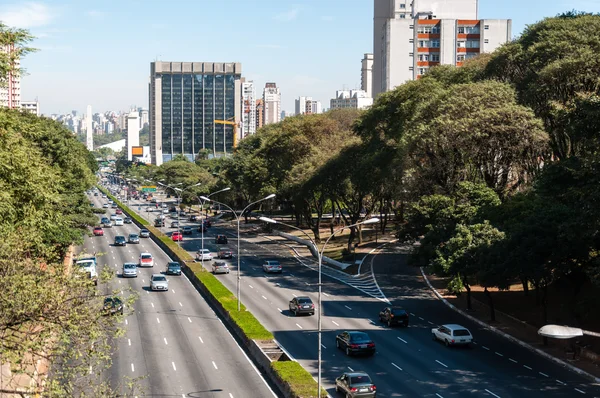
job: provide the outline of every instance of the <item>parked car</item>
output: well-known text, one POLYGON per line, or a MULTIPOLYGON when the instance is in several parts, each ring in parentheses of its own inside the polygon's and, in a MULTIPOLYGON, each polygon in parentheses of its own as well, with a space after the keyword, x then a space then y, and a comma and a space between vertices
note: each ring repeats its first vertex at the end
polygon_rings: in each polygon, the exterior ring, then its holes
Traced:
POLYGON ((336 336, 336 347, 345 351, 346 355, 361 354, 374 355, 376 351, 375 343, 370 338, 367 333, 358 331, 344 331, 336 336))
POLYGON ((305 296, 298 297, 294 297, 289 303, 289 310, 296 316, 300 314, 305 314, 314 315, 315 311, 315 305, 309 297, 305 296))
POLYGON ((126 246, 127 241, 126 240, 125 236, 121 236, 119 235, 115 237, 114 244, 116 246, 126 246))
POLYGON ((166 270, 166 274, 169 275, 181 275, 181 267, 179 262, 169 262, 167 265, 166 270))
POLYGON ((227 244, 228 242, 228 238, 224 235, 220 235, 222 234, 215 236, 215 244, 227 244))
POLYGON ((122 275, 124 277, 137 277, 137 264, 133 263, 125 263, 123 264, 122 275))
POLYGON ((221 259, 229 259, 233 258, 233 251, 227 248, 221 248, 218 253, 218 258, 221 259))
POLYGON ((168 281, 166 277, 164 275, 160 274, 154 274, 151 276, 150 287, 152 291, 157 290, 168 291, 168 281))
POLYGON ((173 232, 171 236, 172 240, 175 241, 183 241, 183 234, 179 232, 173 232))
POLYGON ((213 264, 212 270, 213 274, 220 274, 222 273, 229 274, 230 272, 229 266, 225 262, 221 261, 215 261, 213 264))
POLYGON ((270 260, 268 260, 263 263, 263 271, 267 273, 282 273, 282 267, 278 261, 270 260))
POLYGON ((131 233, 128 237, 128 243, 137 244, 141 243, 140 242, 139 236, 137 234, 131 233))
POLYGON ((191 235, 193 234, 193 230, 192 227, 188 226, 184 226, 186 227, 183 227, 182 232, 185 235, 191 235))
POLYGON ((466 328, 460 325, 456 324, 447 324, 431 329, 432 335, 433 340, 438 341, 442 341, 446 346, 455 345, 463 345, 468 346, 473 342, 473 337, 470 331, 466 328))
POLYGON ((103 236, 104 234, 102 227, 97 226, 97 227, 94 228, 93 231, 94 236, 103 236))
POLYGON ((103 308, 103 312, 105 315, 109 315, 118 313, 123 314, 124 312, 123 304, 122 300, 118 297, 106 297, 104 300, 103 308))
POLYGON ((403 308, 398 306, 393 306, 391 307, 385 307, 379 314, 379 318, 380 322, 386 323, 390 327, 394 325, 402 325, 406 327, 409 325, 409 315, 407 311, 403 308))
POLYGON ((213 258, 211 252, 207 249, 201 249, 196 252, 196 260, 203 261, 208 260, 206 261, 211 261, 213 258))
POLYGON ((150 237, 150 233, 149 230, 145 229, 141 229, 139 234, 141 238, 148 238, 150 237))
POLYGON ((154 263, 154 260, 152 254, 147 252, 142 252, 139 257, 139 264, 140 268, 142 266, 153 267, 154 263))
POLYGON ((340 377, 336 378, 336 384, 335 388, 336 392, 341 393, 347 398, 376 398, 376 387, 367 373, 359 371, 343 373, 340 377))
POLYGON ((129 217, 125 217, 123 220, 125 224, 132 224, 132 219, 129 217))

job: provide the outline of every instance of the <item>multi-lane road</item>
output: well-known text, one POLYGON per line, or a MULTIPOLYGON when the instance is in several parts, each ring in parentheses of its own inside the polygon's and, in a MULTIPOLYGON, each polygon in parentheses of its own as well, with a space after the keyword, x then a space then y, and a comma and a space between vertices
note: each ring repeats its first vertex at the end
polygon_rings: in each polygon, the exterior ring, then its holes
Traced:
MULTIPOLYGON (((329 269, 323 280, 323 332, 322 349, 324 385, 332 396, 336 394, 334 390, 335 377, 348 370, 364 370, 370 374, 377 386, 378 397, 536 397, 600 396, 600 389, 588 380, 528 351, 457 314, 432 296, 416 269, 399 263, 400 253, 383 249, 383 253, 367 259, 361 277, 355 278, 329 269), (335 335, 344 330, 365 330, 377 344, 377 353, 372 357, 347 357, 335 347, 335 335), (444 323, 459 323, 469 328, 477 341, 471 349, 447 348, 431 339, 430 328, 444 323), (411 314, 411 323, 409 328, 387 328, 377 322, 377 314, 386 304, 386 300, 395 305, 403 305, 411 314)), ((313 259, 298 258, 289 248, 266 237, 250 233, 242 237, 242 300, 251 312, 270 330, 281 345, 297 360, 316 377, 317 371, 317 318, 309 316, 296 317, 288 312, 288 303, 294 296, 307 295, 316 303, 317 280, 313 259), (280 260, 284 268, 282 275, 264 275, 261 264, 268 259, 280 260)), ((236 250, 235 230, 224 223, 216 223, 205 235, 205 247, 216 253, 214 235, 224 233, 230 237, 229 247, 236 250)), ((193 254, 201 245, 200 234, 195 232, 182 242, 182 247, 193 254)), ((218 276, 232 292, 236 292, 235 263, 231 262, 232 274, 218 276)), ((131 203, 130 207, 145 215, 145 201, 131 203)), ((168 233, 175 230, 167 227, 162 230, 168 233)))
MULTIPOLYGON (((213 311, 184 276, 168 276, 169 292, 153 292, 149 290, 150 274, 163 272, 171 259, 150 239, 141 239, 139 244, 129 244, 125 247, 115 247, 113 243, 115 235, 123 235, 127 237, 129 233, 139 233, 139 229, 134 223, 104 229, 104 236, 86 238, 83 248, 87 253, 98 253, 99 268, 106 265, 112 268, 118 276, 109 286, 99 286, 106 292, 113 290, 123 290, 125 296, 130 288, 139 294, 139 298, 124 319, 126 334, 115 342, 117 350, 108 374, 113 386, 118 386, 130 378, 141 378, 139 396, 170 397, 226 397, 230 398, 263 397, 277 397, 213 311), (138 278, 121 278, 122 263, 137 262, 140 252, 150 252, 154 257, 154 268, 138 268, 138 278)), ((89 196, 97 208, 107 201, 99 196, 89 196)), ((107 213, 112 213, 115 209, 108 209, 107 213)))

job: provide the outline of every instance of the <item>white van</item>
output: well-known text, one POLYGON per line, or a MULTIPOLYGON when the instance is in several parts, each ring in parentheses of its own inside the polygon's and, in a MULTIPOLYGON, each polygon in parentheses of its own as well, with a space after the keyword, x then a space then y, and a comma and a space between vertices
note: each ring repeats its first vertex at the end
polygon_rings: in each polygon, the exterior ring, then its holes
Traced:
POLYGON ((115 218, 114 222, 115 224, 113 225, 118 226, 122 226, 124 225, 124 221, 123 218, 119 217, 118 217, 116 218, 115 218))

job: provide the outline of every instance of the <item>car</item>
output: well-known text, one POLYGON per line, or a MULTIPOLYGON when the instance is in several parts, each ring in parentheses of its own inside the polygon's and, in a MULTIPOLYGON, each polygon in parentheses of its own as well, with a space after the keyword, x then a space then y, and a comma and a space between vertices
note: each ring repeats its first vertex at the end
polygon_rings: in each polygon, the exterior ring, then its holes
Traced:
POLYGON ((117 246, 126 246, 126 240, 125 236, 117 235, 119 236, 115 236, 114 245, 117 246))
POLYGON ((336 378, 335 388, 336 392, 341 393, 347 398, 376 398, 376 387, 367 373, 360 371, 353 371, 351 372, 347 372, 336 378))
POLYGON ((218 253, 218 258, 221 259, 225 259, 225 258, 229 259, 233 258, 233 251, 227 248, 221 248, 218 253))
POLYGON ((376 351, 376 346, 367 333, 359 331, 344 331, 336 336, 336 347, 345 351, 346 355, 350 356, 354 354, 361 354, 374 355, 376 351))
POLYGON ((470 331, 466 328, 460 325, 456 324, 447 324, 431 329, 433 341, 439 341, 443 342, 446 346, 455 345, 463 345, 468 347, 473 341, 473 337, 470 331))
POLYGON ((213 274, 220 274, 222 273, 229 274, 230 272, 229 266, 225 262, 221 261, 216 261, 213 263, 212 270, 213 274))
POLYGON ((123 220, 125 224, 132 224, 132 219, 129 217, 125 217, 123 220))
POLYGON ((117 208, 116 210, 116 214, 118 215, 122 215, 122 213, 123 213, 121 209, 117 208))
POLYGON ((107 219, 106 221, 102 223, 103 228, 112 228, 113 225, 112 221, 111 221, 107 219))
POLYGON ((164 214, 168 214, 168 212, 169 214, 168 209, 163 209, 162 212, 164 214))
POLYGON ((159 217, 154 220, 154 226, 157 227, 164 227, 165 225, 165 220, 159 217))
POLYGON ((185 235, 191 235, 193 234, 193 230, 192 227, 186 226, 184 228, 183 226, 182 233, 185 235))
POLYGON ((113 221, 118 218, 120 217, 116 214, 112 214, 111 216, 110 214, 110 220, 113 221))
POLYGON ((212 227, 212 222, 211 218, 207 217, 203 222, 205 223, 208 228, 212 227))
POLYGON ((141 229, 139 234, 141 238, 148 238, 150 237, 150 233, 149 230, 145 229, 141 229))
POLYGON ((263 263, 262 267, 264 272, 269 273, 282 273, 282 267, 278 261, 270 260, 268 260, 263 263))
POLYGON ((103 236, 104 234, 103 228, 98 226, 94 228, 93 231, 94 236, 103 236))
POLYGON ((123 218, 119 217, 116 217, 114 220, 114 225, 117 226, 123 226, 124 224, 123 218))
POLYGON ((179 228, 180 226, 179 222, 177 221, 175 221, 171 223, 171 228, 179 228))
POLYGON ((118 207, 117 203, 113 202, 111 205, 112 208, 117 208, 118 207))
POLYGON ((103 313, 106 315, 116 314, 119 313, 122 315, 124 312, 124 308, 122 300, 118 297, 107 297, 104 299, 103 308, 103 313))
POLYGON ((134 233, 130 233, 128 237, 128 243, 137 244, 141 243, 140 242, 139 235, 134 233))
POLYGON ((94 192, 94 196, 98 196, 98 192, 94 192))
POLYGON ((198 216, 196 215, 190 215, 189 217, 189 221, 192 222, 197 222, 198 220, 198 216))
POLYGON ((387 324, 389 328, 394 325, 402 325, 406 327, 409 325, 409 315, 407 311, 403 308, 398 306, 394 306, 390 307, 385 307, 379 314, 379 321, 387 324))
POLYGON ((215 244, 227 244, 228 242, 228 240, 226 236, 224 235, 217 235, 215 238, 215 244))
POLYGON ((166 270, 166 274, 169 275, 181 275, 182 271, 181 270, 181 266, 179 262, 169 262, 167 265, 166 270))
POLYGON ((296 316, 300 314, 305 314, 314 315, 315 311, 315 305, 309 297, 305 296, 298 297, 294 297, 289 303, 289 310, 296 316))
POLYGON ((154 291, 155 290, 157 290, 168 291, 168 281, 166 277, 164 275, 160 274, 152 274, 150 282, 150 289, 154 291))
POLYGON ((207 249, 201 249, 196 252, 196 260, 202 261, 206 260, 211 261, 213 258, 211 252, 207 249))
POLYGON ((137 264, 133 263, 125 263, 123 264, 122 275, 124 277, 137 277, 137 264))
POLYGON ((175 241, 183 241, 183 234, 180 232, 173 232, 171 236, 172 240, 175 241))
POLYGON ((108 222, 110 221, 109 218, 105 217, 102 217, 101 219, 101 223, 103 224, 108 222))
POLYGON ((163 203, 159 206, 164 209, 168 207, 166 203, 163 203))
POLYGON ((197 229, 197 231, 202 233, 207 232, 207 228, 205 224, 200 224, 197 229))
POLYGON ((152 267, 154 266, 154 260, 152 254, 147 252, 142 252, 139 257, 139 267, 143 266, 152 267))
POLYGON ((104 208, 108 208, 110 206, 106 203, 105 203, 101 206, 104 208))

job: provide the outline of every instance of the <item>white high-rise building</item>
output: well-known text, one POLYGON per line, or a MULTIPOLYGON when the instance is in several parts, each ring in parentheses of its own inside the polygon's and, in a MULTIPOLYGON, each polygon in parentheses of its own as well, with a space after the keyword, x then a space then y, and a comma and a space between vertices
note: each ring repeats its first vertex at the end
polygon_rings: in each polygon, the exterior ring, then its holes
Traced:
POLYGON ((127 128, 126 143, 127 159, 132 162, 133 156, 143 156, 143 152, 134 154, 133 147, 139 147, 139 133, 140 129, 139 112, 134 110, 132 110, 127 116, 127 128))
POLYGON ((36 99, 35 101, 22 101, 20 102, 21 108, 22 109, 38 116, 40 116, 40 112, 39 103, 36 99))
POLYGON ((92 113, 92 109, 91 105, 88 105, 87 108, 85 121, 86 123, 86 146, 89 151, 93 151, 94 150, 93 141, 93 126, 92 113))
POLYGON ((330 100, 330 109, 350 108, 361 109, 365 109, 369 107, 373 104, 373 99, 366 91, 362 90, 337 90, 336 93, 336 98, 330 100))
POLYGON ((140 125, 140 129, 149 124, 149 111, 146 109, 139 108, 139 117, 140 125))
MULTIPOLYGON (((0 107, 7 107, 13 109, 21 109, 20 74, 18 71, 20 67, 20 61, 18 58, 14 60, 14 71, 9 71, 6 81, 2 82, 4 84, 0 84, 0 107)), ((0 52, 10 55, 14 53, 14 45, 6 45, 2 46, 0 43, 0 52)))
POLYGON ((264 125, 273 123, 277 123, 281 121, 281 95, 280 90, 275 83, 266 83, 263 93, 263 104, 264 108, 263 112, 264 116, 264 125))
POLYGON ((255 87, 253 81, 245 81, 242 77, 241 89, 242 95, 242 99, 241 103, 242 107, 242 112, 240 138, 244 138, 250 135, 256 134, 256 108, 255 87))
POLYGON ((374 0, 373 47, 373 79, 372 98, 382 92, 388 91, 408 81, 420 78, 431 67, 441 64, 461 66, 464 60, 477 56, 481 53, 494 51, 497 47, 511 39, 512 20, 478 20, 478 0, 374 0))
POLYGON ((365 53, 363 58, 361 62, 361 90, 365 91, 369 95, 367 96, 372 96, 373 76, 372 78, 373 66, 373 54, 365 53))
POLYGON ((295 115, 308 114, 318 114, 322 113, 322 107, 320 101, 314 100, 310 97, 301 96, 295 100, 295 115))

